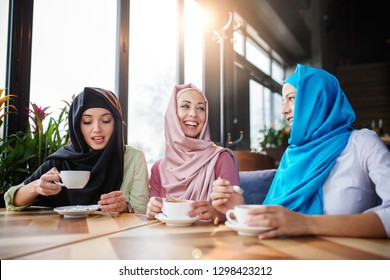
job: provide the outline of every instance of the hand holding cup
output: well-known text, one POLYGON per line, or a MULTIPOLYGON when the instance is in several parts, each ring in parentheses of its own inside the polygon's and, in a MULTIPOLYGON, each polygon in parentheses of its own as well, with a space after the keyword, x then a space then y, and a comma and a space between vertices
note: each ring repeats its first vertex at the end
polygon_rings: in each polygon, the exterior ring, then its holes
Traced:
POLYGON ((249 220, 250 215, 248 214, 248 210, 254 208, 263 207, 260 205, 237 205, 239 206, 235 206, 234 209, 231 209, 226 212, 226 217, 229 222, 242 226, 248 226, 247 223, 248 218, 249 220), (235 218, 232 218, 232 214, 234 214, 235 218))

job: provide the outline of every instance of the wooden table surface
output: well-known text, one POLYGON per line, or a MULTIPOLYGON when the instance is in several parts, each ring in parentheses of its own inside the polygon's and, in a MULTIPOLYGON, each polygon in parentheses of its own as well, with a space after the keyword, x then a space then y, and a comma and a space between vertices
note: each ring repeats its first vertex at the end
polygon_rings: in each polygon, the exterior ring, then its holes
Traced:
POLYGON ((134 259, 143 260, 162 259, 171 260, 212 259, 216 260, 235 259, 265 259, 269 260, 278 259, 288 260, 293 259, 309 260, 313 259, 332 260, 345 259, 354 260, 358 259, 367 260, 373 260, 390 259, 390 239, 368 239, 324 237, 301 237, 260 240, 256 237, 240 236, 234 231, 222 224, 217 226, 204 222, 197 222, 191 226, 181 227, 168 226, 155 220, 149 221, 143 215, 127 214, 120 214, 96 212, 86 218, 74 219, 65 218, 48 209, 37 209, 20 212, 12 212, 0 209, 0 259, 54 259, 58 260, 75 259, 134 259))
POLYGON ((86 240, 103 236, 149 224, 159 222, 154 220, 147 220, 144 215, 109 213, 105 213, 97 211, 85 218, 65 218, 54 211, 46 208, 31 208, 22 212, 14 211, 8 211, 4 209, 0 209, 0 259, 13 259, 22 257, 29 254, 59 247, 68 244, 72 244, 86 240))

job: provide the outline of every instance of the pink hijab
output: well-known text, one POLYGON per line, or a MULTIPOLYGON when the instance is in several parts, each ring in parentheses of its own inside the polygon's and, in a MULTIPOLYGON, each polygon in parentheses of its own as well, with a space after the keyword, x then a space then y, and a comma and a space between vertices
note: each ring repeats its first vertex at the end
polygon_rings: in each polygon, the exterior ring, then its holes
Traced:
POLYGON ((159 168, 162 185, 166 192, 166 199, 173 199, 209 200, 213 182, 215 180, 214 169, 220 153, 224 151, 228 151, 235 158, 230 150, 218 146, 211 141, 208 120, 209 109, 207 99, 203 92, 191 84, 175 85, 165 116, 165 122, 164 126, 165 130, 166 147, 165 156, 160 163, 159 168), (200 134, 197 138, 186 137, 181 127, 177 114, 177 98, 184 92, 190 90, 194 90, 202 94, 205 99, 206 105, 206 122, 200 134))

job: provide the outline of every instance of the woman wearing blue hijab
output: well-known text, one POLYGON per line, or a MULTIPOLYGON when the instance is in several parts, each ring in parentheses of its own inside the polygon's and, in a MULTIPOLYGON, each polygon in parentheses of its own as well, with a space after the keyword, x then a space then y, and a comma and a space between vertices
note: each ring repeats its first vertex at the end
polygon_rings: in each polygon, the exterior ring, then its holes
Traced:
MULTIPOLYGON (((269 226, 274 229, 259 235, 259 238, 271 238, 284 235, 318 235, 390 238, 390 152, 378 136, 368 129, 356 130, 351 127, 355 119, 355 115, 336 78, 324 70, 299 64, 293 74, 285 80, 282 91, 283 99, 282 112, 291 126, 291 131, 288 148, 282 157, 281 162, 267 196, 263 202, 266 206, 250 210, 253 217, 246 222, 250 226, 269 226)), ((214 184, 212 197, 214 206, 222 211, 244 202, 239 195, 231 192, 230 182, 218 179, 214 184)))
POLYGON ((355 121, 355 115, 349 103, 334 77, 323 70, 298 65, 297 71, 287 79, 286 83, 293 86, 288 87, 289 91, 284 96, 283 112, 288 122, 297 124, 292 126, 291 135, 289 141, 290 146, 285 153, 264 204, 281 204, 292 210, 307 214, 323 214, 322 199, 323 195, 321 186, 328 176, 341 152, 345 149, 352 131, 351 123, 355 121), (294 103, 291 110, 287 111, 291 99, 294 103), (295 98, 295 91, 300 93, 295 98))

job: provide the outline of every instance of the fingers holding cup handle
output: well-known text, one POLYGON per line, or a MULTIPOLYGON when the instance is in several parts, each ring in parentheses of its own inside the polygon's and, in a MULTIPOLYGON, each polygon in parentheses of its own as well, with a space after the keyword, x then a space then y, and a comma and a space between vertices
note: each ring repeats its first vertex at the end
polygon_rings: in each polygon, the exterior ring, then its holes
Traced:
POLYGON ((237 220, 232 218, 231 214, 235 215, 234 214, 234 210, 232 209, 228 210, 226 213, 226 217, 228 221, 233 223, 237 223, 237 220))

